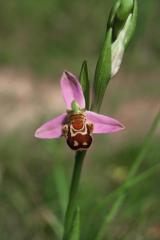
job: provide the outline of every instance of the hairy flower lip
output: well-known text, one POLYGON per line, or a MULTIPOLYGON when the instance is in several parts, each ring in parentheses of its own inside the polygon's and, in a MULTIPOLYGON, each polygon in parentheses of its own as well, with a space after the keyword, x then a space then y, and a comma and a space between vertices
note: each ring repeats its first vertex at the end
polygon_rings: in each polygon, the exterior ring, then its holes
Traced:
POLYGON ((63 135, 62 130, 62 126, 68 122, 68 117, 71 115, 76 114, 72 111, 71 106, 73 101, 76 101, 79 105, 80 109, 80 113, 85 114, 87 120, 91 122, 94 126, 93 133, 100 134, 107 134, 119 131, 124 129, 125 127, 120 122, 115 119, 108 116, 99 114, 91 111, 87 111, 85 108, 85 101, 83 93, 82 88, 78 80, 72 73, 65 71, 63 73, 60 81, 61 85, 62 94, 64 98, 66 104, 67 112, 60 115, 45 123, 39 128, 37 129, 35 133, 35 137, 43 139, 47 139, 58 138, 62 136, 63 135))

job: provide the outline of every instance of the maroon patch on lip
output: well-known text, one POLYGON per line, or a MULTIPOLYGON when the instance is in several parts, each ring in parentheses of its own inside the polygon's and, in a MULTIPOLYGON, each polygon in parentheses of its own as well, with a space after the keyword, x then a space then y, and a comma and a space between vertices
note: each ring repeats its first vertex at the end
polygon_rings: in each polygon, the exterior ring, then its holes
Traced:
POLYGON ((77 135, 73 137, 69 136, 68 135, 67 143, 71 149, 76 150, 85 149, 89 148, 92 142, 92 137, 88 134, 83 135, 79 133, 77 135))
POLYGON ((92 131, 90 125, 86 122, 86 118, 85 115, 81 114, 73 114, 75 115, 71 115, 68 122, 68 130, 66 136, 66 140, 69 147, 73 150, 77 150, 88 149, 90 146, 92 142, 92 138, 91 133, 92 131))

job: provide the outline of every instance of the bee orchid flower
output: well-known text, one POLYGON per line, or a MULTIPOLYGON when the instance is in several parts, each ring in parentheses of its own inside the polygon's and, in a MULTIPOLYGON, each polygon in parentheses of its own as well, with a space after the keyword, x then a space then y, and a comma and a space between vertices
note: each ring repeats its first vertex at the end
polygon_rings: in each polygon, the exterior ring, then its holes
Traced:
POLYGON ((85 100, 82 88, 78 80, 72 73, 68 72, 64 72, 60 80, 62 93, 64 100, 66 104, 67 111, 64 113, 43 124, 40 128, 37 129, 35 133, 35 137, 43 139, 49 139, 58 138, 64 136, 69 147, 74 150, 84 150, 88 149, 92 142, 92 134, 107 134, 119 131, 124 129, 124 126, 118 121, 110 117, 96 113, 91 111, 87 111, 85 108, 85 100))

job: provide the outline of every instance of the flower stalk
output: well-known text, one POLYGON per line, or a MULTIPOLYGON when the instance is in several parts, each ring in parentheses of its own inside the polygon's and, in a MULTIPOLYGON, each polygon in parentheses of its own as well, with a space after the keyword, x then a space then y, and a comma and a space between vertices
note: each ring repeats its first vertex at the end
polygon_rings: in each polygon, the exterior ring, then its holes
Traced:
POLYGON ((73 173, 70 187, 68 204, 67 207, 65 218, 64 231, 63 240, 69 240, 71 228, 73 223, 74 214, 77 206, 77 196, 79 188, 80 179, 83 162, 84 159, 86 154, 86 151, 78 151, 75 156, 75 159, 73 173))

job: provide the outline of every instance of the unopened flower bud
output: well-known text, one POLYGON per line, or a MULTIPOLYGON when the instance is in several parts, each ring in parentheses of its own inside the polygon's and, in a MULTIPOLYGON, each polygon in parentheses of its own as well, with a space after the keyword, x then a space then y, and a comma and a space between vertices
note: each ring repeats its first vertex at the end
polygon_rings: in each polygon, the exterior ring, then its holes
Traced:
POLYGON ((99 111, 106 89, 110 79, 115 76, 120 68, 125 50, 132 36, 135 29, 137 17, 137 0, 117 0, 111 10, 108 21, 107 25, 107 29, 105 39, 98 59, 95 73, 93 91, 94 95, 94 99, 92 105, 92 109, 95 109, 99 111))
POLYGON ((134 0, 121 0, 120 6, 119 7, 117 11, 117 17, 121 20, 123 21, 127 19, 128 15, 132 12, 134 4, 134 0))
POLYGON ((112 60, 111 61, 111 77, 115 76, 119 69, 122 61, 123 59, 124 52, 132 36, 135 29, 136 22, 137 16, 137 1, 135 0, 120 0, 115 4, 114 8, 113 6, 114 12, 112 9, 111 15, 109 19, 108 25, 111 25, 112 27, 113 32, 112 36, 111 55, 112 60))

